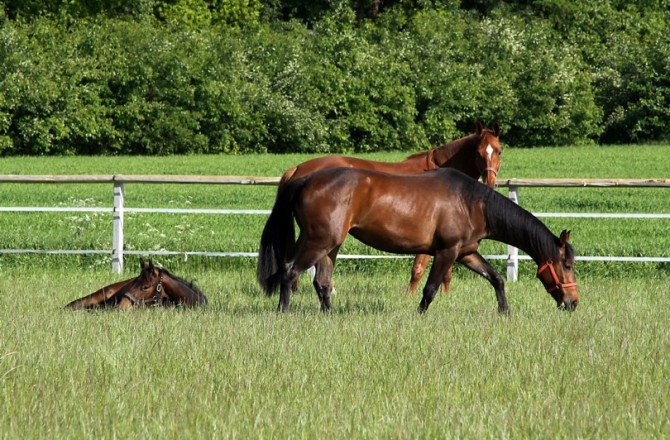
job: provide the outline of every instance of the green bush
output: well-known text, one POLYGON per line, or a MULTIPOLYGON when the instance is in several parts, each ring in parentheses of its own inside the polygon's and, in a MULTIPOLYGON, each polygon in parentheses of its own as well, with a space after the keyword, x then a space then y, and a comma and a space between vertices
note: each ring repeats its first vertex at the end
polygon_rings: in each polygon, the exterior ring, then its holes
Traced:
POLYGON ((620 6, 613 1, 601 0, 579 7, 562 0, 530 2, 471 2, 466 9, 436 2, 383 2, 374 20, 360 17, 360 5, 351 8, 345 0, 319 10, 318 19, 260 22, 260 11, 271 3, 257 0, 199 0, 167 1, 139 0, 122 6, 111 0, 97 6, 84 2, 69 2, 65 19, 39 2, 4 2, 6 14, 0 22, 0 155, 35 154, 136 154, 286 152, 343 153, 395 150, 417 151, 469 133, 477 119, 502 122, 504 142, 513 146, 560 145, 605 141, 613 143, 665 140, 670 119, 670 49, 668 13, 639 1, 620 6))

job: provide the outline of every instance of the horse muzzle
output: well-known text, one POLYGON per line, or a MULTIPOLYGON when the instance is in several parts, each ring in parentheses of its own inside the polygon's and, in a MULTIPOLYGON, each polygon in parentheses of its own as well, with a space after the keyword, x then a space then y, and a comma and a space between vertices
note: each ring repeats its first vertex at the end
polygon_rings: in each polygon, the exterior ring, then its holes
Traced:
POLYGON ((579 301, 579 300, 575 299, 577 300, 557 300, 557 308, 560 310, 569 311, 573 311, 577 308, 579 301))
POLYGON ((498 172, 499 171, 494 168, 490 167, 486 167, 481 174, 481 179, 483 183, 490 187, 495 187, 497 179, 498 172))

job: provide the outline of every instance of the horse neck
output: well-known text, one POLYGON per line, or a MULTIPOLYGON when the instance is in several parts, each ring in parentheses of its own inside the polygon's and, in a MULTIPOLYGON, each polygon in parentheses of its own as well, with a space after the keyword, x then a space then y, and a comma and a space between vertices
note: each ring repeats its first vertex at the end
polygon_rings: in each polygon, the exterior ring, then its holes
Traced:
POLYGON ((490 192, 485 205, 485 213, 488 238, 508 244, 524 251, 540 266, 550 259, 558 257, 558 248, 557 239, 551 231, 539 220, 529 212, 503 196, 488 188, 490 192))
POLYGON ((431 170, 437 168, 434 158, 434 150, 430 150, 430 151, 413 154, 401 162, 393 163, 386 163, 389 168, 387 169, 378 169, 379 171, 392 172, 407 174, 419 173, 431 170))
POLYGON ((463 172, 476 180, 479 176, 479 172, 476 166, 477 147, 480 140, 480 136, 476 134, 472 134, 448 143, 435 149, 433 154, 435 163, 439 168, 447 167, 457 169, 463 172))

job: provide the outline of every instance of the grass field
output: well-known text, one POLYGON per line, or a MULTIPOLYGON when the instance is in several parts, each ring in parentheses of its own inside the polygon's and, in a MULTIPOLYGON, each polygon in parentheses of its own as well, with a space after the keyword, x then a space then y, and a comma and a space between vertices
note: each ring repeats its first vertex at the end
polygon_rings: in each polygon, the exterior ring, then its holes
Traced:
MULTIPOLYGON (((63 304, 109 283, 136 274, 137 259, 129 257, 124 275, 111 275, 107 256, 1 256, 0 270, 0 438, 433 438, 437 437, 496 438, 664 438, 670 436, 670 331, 670 266, 662 264, 581 263, 576 267, 582 302, 575 313, 560 313, 535 279, 531 263, 522 263, 521 282, 506 284, 512 316, 498 316, 493 291, 486 282, 458 269, 451 294, 437 297, 425 317, 415 313, 419 298, 403 295, 412 260, 338 262, 333 314, 323 315, 307 278, 292 299, 292 312, 282 317, 274 312, 278 299, 264 297, 256 283, 254 259, 198 258, 159 258, 174 273, 196 281, 211 302, 204 310, 137 310, 123 313, 63 311, 63 304)), ((501 177, 669 178, 668 146, 549 148, 505 151, 501 177)), ((0 174, 100 174, 104 173, 276 175, 305 156, 268 157, 56 158, 0 158, 0 174)), ((127 215, 126 248, 144 250, 256 251, 263 217, 127 215)), ((108 215, 34 214, 0 214, 0 248, 110 248, 112 222, 108 215)), ((667 220, 552 219, 546 223, 555 231, 570 227, 576 251, 582 255, 670 255, 667 220)), ((630 212, 670 212, 670 193, 664 190, 602 189, 521 190, 521 204, 533 211, 630 212)), ((275 188, 241 187, 126 185, 126 205, 134 207, 270 208, 275 188)), ((110 206, 112 185, 1 185, 0 206, 110 206)), ((342 253, 373 252, 351 239, 342 253)), ((482 253, 502 252, 503 247, 488 243, 482 253)), ((393 152, 387 160, 399 160, 406 155, 393 152)))

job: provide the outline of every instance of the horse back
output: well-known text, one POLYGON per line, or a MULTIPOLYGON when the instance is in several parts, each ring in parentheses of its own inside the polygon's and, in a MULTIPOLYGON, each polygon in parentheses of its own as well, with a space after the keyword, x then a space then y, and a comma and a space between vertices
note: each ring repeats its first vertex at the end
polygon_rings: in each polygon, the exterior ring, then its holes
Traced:
POLYGON ((286 171, 282 177, 280 182, 280 186, 287 182, 300 178, 317 171, 334 168, 342 167, 376 171, 397 174, 411 174, 425 171, 424 163, 426 159, 414 158, 401 162, 386 162, 367 160, 353 157, 341 156, 325 156, 306 161, 286 171))

